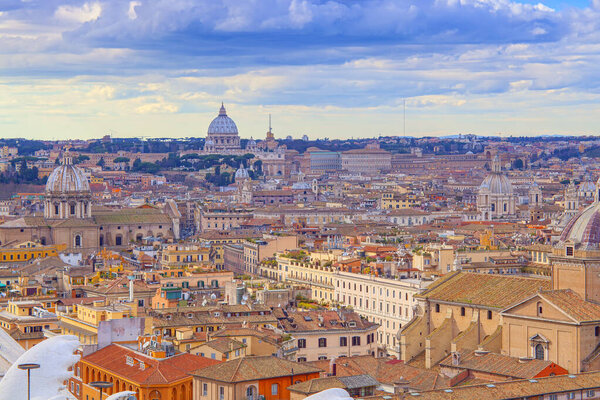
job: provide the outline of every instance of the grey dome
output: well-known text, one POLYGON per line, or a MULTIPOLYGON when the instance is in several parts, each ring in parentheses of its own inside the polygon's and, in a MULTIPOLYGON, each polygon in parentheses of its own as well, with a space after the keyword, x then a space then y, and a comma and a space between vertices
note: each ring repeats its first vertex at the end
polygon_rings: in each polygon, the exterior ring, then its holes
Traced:
POLYGON ((87 179, 83 171, 78 167, 71 164, 71 158, 67 156, 61 165, 54 170, 48 178, 46 186, 46 193, 56 193, 60 194, 90 192, 90 187, 87 179))
POLYGON ((224 106, 222 105, 220 109, 219 115, 213 120, 209 126, 208 130, 208 134, 233 134, 237 135, 238 131, 237 127, 235 123, 232 119, 227 116, 226 111, 224 106))
POLYGON ((501 173, 495 172, 490 173, 483 181, 480 186, 480 190, 487 190, 491 194, 513 194, 513 189, 512 185, 510 181, 506 176, 501 173))

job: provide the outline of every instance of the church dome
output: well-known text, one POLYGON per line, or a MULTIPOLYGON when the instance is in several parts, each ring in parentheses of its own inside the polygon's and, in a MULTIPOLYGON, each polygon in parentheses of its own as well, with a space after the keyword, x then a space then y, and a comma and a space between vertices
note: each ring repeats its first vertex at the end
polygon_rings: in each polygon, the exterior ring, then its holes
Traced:
POLYGON ((233 134, 237 135, 238 131, 237 127, 235 123, 231 118, 227 116, 225 108, 222 103, 218 116, 213 120, 209 126, 208 131, 208 135, 215 134, 217 135, 222 134, 233 134))
POLYGON ((235 179, 236 181, 240 179, 248 179, 249 177, 249 175, 248 170, 241 165, 240 165, 239 169, 236 171, 235 175, 235 179))
POLYGON ((72 164, 72 159, 67 155, 64 159, 62 164, 54 170, 48 178, 46 185, 46 193, 62 194, 90 192, 90 187, 87 178, 82 170, 78 167, 72 164))
POLYGON ((513 194, 513 188, 511 183, 507 177, 501 173, 497 173, 493 172, 484 179, 480 186, 480 189, 486 190, 491 194, 507 194, 505 195, 513 194))
POLYGON ((564 229, 559 241, 559 245, 563 245, 567 242, 570 242, 577 246, 587 250, 598 249, 600 242, 600 203, 596 201, 592 204, 576 215, 568 222, 564 229))
POLYGON ((480 191, 484 191, 489 194, 508 195, 513 195, 513 187, 510 181, 501 171, 500 161, 497 155, 493 161, 492 168, 492 172, 484 179, 479 188, 480 191))

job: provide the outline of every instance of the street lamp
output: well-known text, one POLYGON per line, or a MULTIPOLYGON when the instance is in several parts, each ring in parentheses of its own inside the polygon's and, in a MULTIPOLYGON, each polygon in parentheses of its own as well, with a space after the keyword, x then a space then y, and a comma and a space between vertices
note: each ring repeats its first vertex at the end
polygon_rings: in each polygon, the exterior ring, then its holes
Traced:
POLYGON ((36 369, 40 368, 40 364, 30 363, 26 363, 24 364, 19 364, 18 367, 19 369, 28 371, 27 372, 27 380, 28 392, 27 390, 28 396, 28 400, 30 400, 30 372, 32 369, 36 369))
POLYGON ((113 385, 113 383, 104 381, 93 381, 95 382, 90 382, 89 385, 95 388, 98 388, 100 392, 100 399, 98 400, 102 400, 102 392, 105 387, 107 389, 112 387, 113 385))

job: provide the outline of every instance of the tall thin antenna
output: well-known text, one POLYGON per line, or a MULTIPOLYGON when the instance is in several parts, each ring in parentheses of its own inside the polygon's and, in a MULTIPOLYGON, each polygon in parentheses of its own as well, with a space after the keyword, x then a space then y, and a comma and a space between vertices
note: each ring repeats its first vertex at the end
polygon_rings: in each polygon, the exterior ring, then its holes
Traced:
POLYGON ((271 114, 269 114, 269 132, 273 131, 272 130, 271 123, 271 114))
POLYGON ((406 101, 407 100, 403 99, 403 134, 405 138, 406 136, 406 101))

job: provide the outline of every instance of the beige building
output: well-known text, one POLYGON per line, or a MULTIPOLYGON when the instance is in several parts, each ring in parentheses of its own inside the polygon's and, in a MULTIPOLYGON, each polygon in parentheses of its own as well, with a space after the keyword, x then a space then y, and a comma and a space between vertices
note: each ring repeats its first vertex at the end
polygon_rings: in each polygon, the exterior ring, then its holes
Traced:
POLYGON ((356 312, 344 310, 332 311, 324 310, 289 313, 286 318, 280 320, 280 326, 285 333, 291 335, 296 341, 297 352, 296 356, 298 362, 336 359, 340 357, 347 357, 361 355, 376 355, 377 348, 376 333, 379 325, 361 318, 356 312))
POLYGON ((501 311, 526 299, 541 290, 551 289, 551 280, 542 278, 529 278, 516 276, 475 273, 457 271, 446 275, 429 286, 422 294, 416 295, 418 305, 416 318, 402 328, 399 333, 401 358, 407 362, 423 354, 426 367, 431 368, 452 352, 471 351, 481 347, 492 352, 500 352, 502 348, 502 339, 503 333, 501 311))
POLYGON ((370 321, 380 325, 376 338, 378 345, 390 355, 396 356, 400 360, 399 343, 397 339, 397 333, 403 326, 411 321, 415 315, 417 300, 413 297, 422 292, 432 282, 415 279, 394 279, 365 274, 361 274, 349 272, 336 271, 334 275, 335 298, 336 302, 351 307, 356 313, 370 321))
POLYGON ((355 174, 375 175, 385 171, 391 171, 391 153, 385 150, 379 148, 378 144, 372 144, 363 149, 356 149, 343 152, 341 156, 342 169, 355 174))
POLYGON ((243 244, 243 252, 244 272, 255 275, 259 274, 258 267, 259 263, 265 259, 270 257, 274 257, 278 252, 282 252, 298 248, 298 241, 297 236, 293 235, 283 236, 265 234, 262 239, 247 239, 243 244))
POLYGON ((503 311, 503 341, 502 345, 503 353, 515 357, 528 357, 543 360, 550 360, 565 368, 571 373, 583 372, 600 369, 600 352, 598 346, 600 342, 600 305, 585 301, 573 291, 569 289, 538 292, 521 302, 503 311))
POLYGON ((211 205, 197 208, 196 211, 197 230, 200 232, 215 231, 225 231, 237 228, 239 228, 241 222, 253 216, 252 210, 244 208, 211 205))
POLYGON ((334 279, 335 269, 332 265, 337 259, 337 255, 341 254, 341 250, 336 251, 332 251, 326 252, 312 252, 309 254, 302 251, 278 253, 276 258, 277 266, 274 274, 269 274, 268 266, 264 267, 266 274, 263 276, 274 278, 282 282, 290 283, 305 286, 309 286, 312 294, 312 299, 329 303, 334 301, 334 279))
POLYGON ((453 247, 448 245, 436 244, 432 244, 418 250, 413 250, 413 259, 412 264, 413 268, 426 272, 438 274, 443 274, 451 272, 454 262, 455 256, 453 247))

